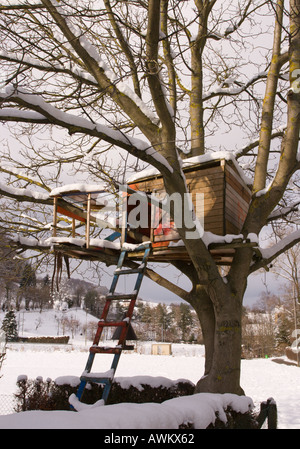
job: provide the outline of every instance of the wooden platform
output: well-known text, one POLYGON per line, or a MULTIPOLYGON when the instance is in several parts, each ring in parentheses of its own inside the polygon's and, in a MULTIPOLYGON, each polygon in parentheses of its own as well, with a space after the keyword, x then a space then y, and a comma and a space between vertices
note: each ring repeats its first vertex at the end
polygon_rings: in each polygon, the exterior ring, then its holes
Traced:
MULTIPOLYGON (((121 242, 115 242, 111 244, 107 241, 101 241, 95 246, 92 239, 88 249, 85 244, 81 245, 75 244, 73 239, 64 238, 62 239, 51 239, 51 247, 54 251, 58 251, 64 255, 75 259, 95 261, 102 261, 114 264, 118 259, 121 249, 121 242)), ((244 240, 237 238, 228 243, 211 243, 208 247, 212 256, 218 265, 231 265, 236 247, 250 247, 255 248, 257 244, 248 240, 244 240)), ((190 258, 184 246, 154 246, 149 257, 150 262, 170 263, 179 260, 190 262, 190 258)), ((132 245, 132 250, 128 252, 128 258, 132 260, 138 260, 142 257, 140 252, 133 249, 139 245, 132 245)))

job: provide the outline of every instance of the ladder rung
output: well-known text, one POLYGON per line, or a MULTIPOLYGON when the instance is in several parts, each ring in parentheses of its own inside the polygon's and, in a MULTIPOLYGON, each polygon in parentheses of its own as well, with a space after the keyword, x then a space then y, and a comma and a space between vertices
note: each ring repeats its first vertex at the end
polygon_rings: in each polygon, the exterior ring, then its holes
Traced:
POLYGON ((134 350, 135 346, 133 345, 126 345, 125 343, 125 345, 117 347, 110 347, 96 346, 92 346, 90 349, 90 353, 97 354, 97 353, 104 354, 102 353, 111 354, 119 354, 124 350, 134 350))
POLYGON ((92 380, 94 381, 96 379, 100 380, 100 379, 104 382, 108 382, 108 381, 113 379, 115 372, 116 371, 112 368, 102 373, 88 373, 87 371, 83 371, 82 376, 81 374, 80 380, 92 380))
POLYGON ((111 382, 114 376, 115 370, 111 369, 106 372, 100 373, 87 373, 85 370, 82 374, 80 378, 81 381, 92 382, 98 383, 102 383, 106 384, 111 382))
POLYGON ((125 246, 127 245, 123 245, 121 250, 124 251, 128 252, 133 251, 137 252, 141 251, 145 251, 151 247, 151 242, 149 241, 145 242, 140 243, 138 246, 137 246, 133 248, 127 249, 129 248, 125 246))
POLYGON ((126 345, 121 348, 124 350, 134 350, 135 348, 135 346, 133 345, 126 345))
POLYGON ((81 381, 97 383, 104 384, 110 384, 110 380, 105 378, 89 377, 85 376, 81 376, 80 379, 81 381))
POLYGON ((141 273, 144 269, 144 267, 140 268, 132 269, 117 269, 114 273, 114 275, 121 275, 136 274, 141 273))
POLYGON ((99 353, 115 354, 119 354, 122 352, 123 348, 121 347, 110 347, 96 346, 92 346, 89 351, 94 354, 99 353))
POLYGON ((99 383, 104 384, 109 384, 111 383, 111 379, 109 378, 93 376, 89 376, 83 375, 80 377, 80 381, 89 382, 99 383))
POLYGON ((128 325, 128 322, 126 321, 99 321, 98 324, 99 327, 124 327, 128 325))
POLYGON ((131 299, 135 299, 137 295, 136 291, 131 294, 115 294, 109 293, 107 297, 107 300, 120 300, 131 299))

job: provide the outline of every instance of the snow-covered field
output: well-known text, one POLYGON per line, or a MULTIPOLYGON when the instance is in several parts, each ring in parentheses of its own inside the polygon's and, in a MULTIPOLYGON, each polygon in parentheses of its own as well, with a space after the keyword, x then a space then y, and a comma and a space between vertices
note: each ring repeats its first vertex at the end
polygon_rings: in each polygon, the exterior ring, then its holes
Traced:
MULTIPOLYGON (((62 428, 85 427, 108 428, 144 428, 170 428, 182 419, 196 419, 199 427, 206 424, 205 419, 210 420, 216 410, 222 411, 222 407, 230 403, 237 409, 247 409, 251 398, 256 408, 263 401, 273 396, 278 408, 278 427, 282 429, 300 429, 300 369, 284 357, 277 358, 246 360, 242 361, 242 378, 241 383, 248 397, 241 399, 232 395, 199 395, 185 400, 180 398, 161 404, 126 405, 126 414, 123 405, 101 407, 77 412, 27 412, 0 416, 0 428, 46 428, 62 428), (120 419, 121 415, 126 418, 124 422, 120 419)), ((68 345, 10 344, 4 364, 1 371, 0 386, 0 396, 16 393, 16 380, 19 375, 25 375, 33 379, 38 376, 55 379, 61 376, 80 376, 86 363, 90 342, 85 340, 84 335, 75 335, 68 345)), ((161 376, 173 380, 184 378, 196 383, 203 373, 204 365, 204 348, 199 345, 172 345, 173 352, 171 356, 150 355, 151 343, 143 345, 139 344, 136 353, 122 353, 116 377, 152 376, 161 376)), ((54 319, 53 312, 39 314, 35 312, 21 313, 23 335, 57 335, 57 320, 54 319), (37 319, 39 319, 39 325, 36 330, 37 319)), ((110 367, 111 355, 96 355, 93 371, 104 371, 110 367)), ((83 321, 94 319, 78 309, 75 314, 83 321)))

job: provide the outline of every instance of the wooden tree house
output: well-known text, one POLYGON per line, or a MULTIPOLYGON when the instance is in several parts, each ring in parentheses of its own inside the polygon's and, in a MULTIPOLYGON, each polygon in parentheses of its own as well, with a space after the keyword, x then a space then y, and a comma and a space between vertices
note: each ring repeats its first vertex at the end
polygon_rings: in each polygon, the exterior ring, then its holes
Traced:
MULTIPOLYGON (((106 202, 101 200, 105 191, 102 186, 79 185, 67 186, 62 189, 55 189, 52 193, 54 200, 53 243, 69 256, 97 260, 100 251, 117 254, 125 243, 133 246, 127 257, 134 259, 139 259, 139 253, 134 251, 134 245, 147 241, 151 242, 152 250, 148 260, 155 262, 171 262, 175 260, 182 260, 189 261, 189 256, 181 241, 174 223, 171 219, 167 220, 168 225, 162 226, 162 217, 167 214, 156 203, 151 200, 151 193, 161 200, 166 196, 162 176, 154 170, 148 170, 138 174, 129 180, 120 199, 123 205, 119 205, 119 212, 123 213, 122 222, 116 222, 113 234, 104 240, 90 238, 90 229, 91 223, 97 225, 97 212, 106 206, 106 202), (137 192, 142 192, 148 204, 147 224, 139 227, 132 228, 130 221, 130 213, 135 206, 130 204, 130 197, 137 192), (72 219, 73 224, 70 238, 60 239, 57 235, 57 217, 59 213, 72 219), (85 238, 78 240, 75 230, 75 219, 85 224, 85 238), (71 204, 73 208, 60 206, 59 201, 62 197, 67 204, 71 204)), ((242 171, 234 159, 213 153, 214 157, 201 157, 188 159, 183 162, 183 170, 185 174, 187 184, 196 212, 200 211, 206 237, 213 236, 207 243, 208 247, 217 263, 221 265, 230 265, 236 247, 242 245, 255 246, 256 243, 246 239, 240 234, 248 209, 251 197, 251 193, 242 171)))
MULTIPOLYGON (((187 186, 197 213, 199 209, 205 233, 228 237, 212 239, 209 248, 217 263, 226 265, 231 263, 234 248, 243 244, 254 246, 255 243, 245 240, 240 234, 248 210, 251 197, 251 192, 246 182, 244 174, 233 158, 220 157, 213 159, 203 156, 185 160, 182 167, 186 177, 187 186)), ((170 220, 170 226, 164 228, 155 222, 155 228, 137 230, 152 242, 152 260, 156 261, 189 260, 189 257, 184 247, 180 245, 180 239, 174 223, 170 220)), ((153 193, 163 199, 165 194, 162 176, 154 171, 148 171, 135 176, 129 180, 128 185, 131 190, 145 192, 149 195, 153 193)), ((152 217, 158 213, 151 210, 152 217)), ((130 242, 134 243, 134 239, 130 238, 130 242)))

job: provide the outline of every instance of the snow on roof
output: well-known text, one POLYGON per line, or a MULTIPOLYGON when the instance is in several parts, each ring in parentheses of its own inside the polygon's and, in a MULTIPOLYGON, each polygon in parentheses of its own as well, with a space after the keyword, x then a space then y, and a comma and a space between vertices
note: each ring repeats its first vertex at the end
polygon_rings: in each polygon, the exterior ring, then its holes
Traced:
POLYGON ((50 195, 51 197, 65 194, 78 192, 83 193, 101 192, 105 192, 106 190, 104 185, 102 184, 90 184, 80 183, 76 183, 74 184, 70 184, 55 188, 51 191, 50 195))
MULTIPOLYGON (((182 169, 187 168, 192 166, 220 160, 232 161, 240 176, 247 186, 252 184, 252 180, 246 176, 243 170, 237 161, 233 152, 227 151, 214 151, 216 152, 211 152, 201 155, 185 159, 182 162, 182 169)), ((153 167, 144 170, 131 176, 127 181, 127 183, 131 183, 138 180, 149 177, 154 176, 159 176, 160 172, 153 167)))

